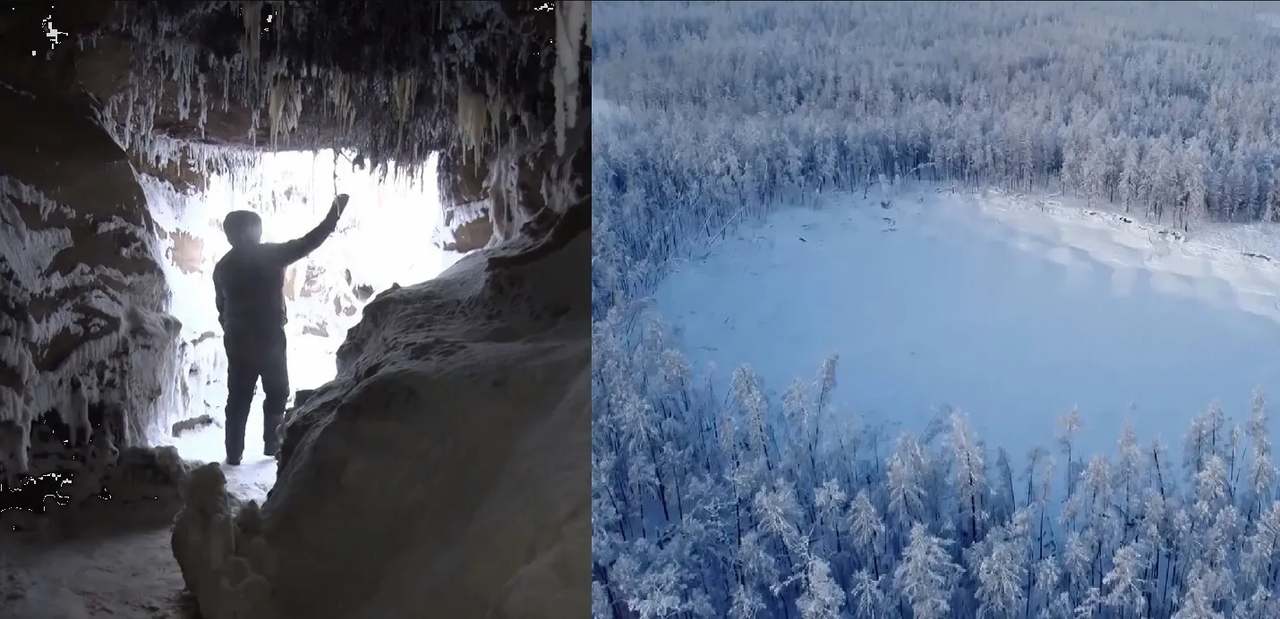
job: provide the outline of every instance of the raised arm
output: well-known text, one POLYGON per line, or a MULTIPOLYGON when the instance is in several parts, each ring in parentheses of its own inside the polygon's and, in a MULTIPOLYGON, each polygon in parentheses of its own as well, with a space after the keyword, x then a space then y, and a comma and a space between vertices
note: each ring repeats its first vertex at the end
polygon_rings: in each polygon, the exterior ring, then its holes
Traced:
POLYGON ((287 266, 302 259, 320 247, 335 230, 339 218, 347 202, 347 194, 341 194, 336 197, 329 213, 321 223, 302 237, 289 241, 281 243, 264 244, 266 249, 281 266, 287 266))

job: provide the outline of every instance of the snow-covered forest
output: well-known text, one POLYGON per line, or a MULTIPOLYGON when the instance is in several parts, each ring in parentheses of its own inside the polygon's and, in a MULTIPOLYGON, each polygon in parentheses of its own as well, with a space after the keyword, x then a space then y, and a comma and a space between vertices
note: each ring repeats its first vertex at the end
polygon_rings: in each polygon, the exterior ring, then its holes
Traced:
POLYGON ((924 433, 899 435, 835 413, 828 397, 837 381, 838 357, 830 358, 775 399, 745 366, 711 377, 688 365, 662 324, 645 316, 645 297, 672 261, 700 255, 723 230, 826 191, 857 190, 886 178, 917 178, 1025 191, 1064 190, 1187 227, 1205 218, 1244 221, 1272 218, 1280 204, 1280 66, 1280 10, 1269 3, 760 3, 600 3, 593 5, 594 381, 593 400, 593 614, 597 617, 995 618, 1248 619, 1280 616, 1280 515, 1265 399, 1256 393, 1252 410, 1226 411, 1211 403, 1184 436, 1143 444, 1125 427, 1110 454, 1080 453, 1074 443, 1080 420, 1067 410, 1057 422, 1059 443, 1011 451, 987 446, 960 411, 950 411, 924 433))
POLYGON ((817 190, 858 188, 886 174, 1028 190, 1060 183, 1072 193, 1106 199, 1178 226, 1204 217, 1243 221, 1275 217, 1280 198, 1280 3, 1235 2, 955 3, 915 2, 738 2, 602 3, 593 21, 593 101, 593 184, 598 210, 597 291, 607 296, 650 284, 661 261, 745 215, 738 209, 801 201, 817 190), (627 262, 644 256, 644 266, 627 262))

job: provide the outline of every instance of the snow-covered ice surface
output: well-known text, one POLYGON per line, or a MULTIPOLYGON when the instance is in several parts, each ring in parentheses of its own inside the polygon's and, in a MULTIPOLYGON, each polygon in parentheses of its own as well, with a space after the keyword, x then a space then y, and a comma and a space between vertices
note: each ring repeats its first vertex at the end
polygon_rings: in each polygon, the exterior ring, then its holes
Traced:
MULTIPOLYGON (((185 354, 189 377, 186 418, 208 413, 217 424, 178 436, 159 436, 158 444, 174 444, 185 459, 212 462, 225 458, 221 423, 226 399, 225 361, 214 303, 211 275, 215 262, 230 249, 220 228, 221 218, 234 209, 254 210, 263 217, 264 241, 280 241, 301 236, 322 220, 336 192, 352 196, 335 235, 310 257, 294 266, 295 296, 287 301, 290 379, 292 390, 316 388, 334 377, 336 352, 350 327, 358 321, 365 301, 353 293, 355 286, 368 285, 377 293, 397 283, 404 286, 430 279, 455 262, 461 256, 438 248, 443 228, 433 159, 414 176, 392 174, 385 178, 353 166, 348 157, 323 150, 318 153, 286 152, 263 155, 258 165, 211 178, 207 191, 194 196, 178 195, 167 183, 140 176, 153 217, 168 236, 162 242, 168 259, 162 261, 173 293, 171 312, 183 322, 182 341, 195 342, 185 354), (197 269, 180 269, 174 231, 181 231, 200 239, 197 269)), ((259 386, 249 420, 244 465, 227 471, 229 490, 240 498, 262 500, 276 477, 274 460, 262 456, 262 392, 259 386)))
POLYGON ((675 329, 694 367, 715 363, 722 378, 740 363, 751 364, 775 398, 795 379, 814 377, 823 358, 838 352, 841 364, 835 402, 842 412, 918 432, 947 404, 967 411, 980 437, 1019 456, 1033 444, 1052 448, 1057 418, 1076 405, 1084 424, 1078 444, 1088 451, 1110 451, 1125 420, 1133 420, 1140 439, 1162 435, 1170 446, 1178 445, 1193 415, 1219 399, 1230 417, 1245 418, 1253 387, 1280 388, 1280 234, 1272 226, 1205 225, 1185 236, 1115 213, 1043 198, 914 187, 865 198, 860 194, 831 197, 817 209, 787 209, 712 246, 705 258, 681 263, 654 294, 657 310, 675 329))

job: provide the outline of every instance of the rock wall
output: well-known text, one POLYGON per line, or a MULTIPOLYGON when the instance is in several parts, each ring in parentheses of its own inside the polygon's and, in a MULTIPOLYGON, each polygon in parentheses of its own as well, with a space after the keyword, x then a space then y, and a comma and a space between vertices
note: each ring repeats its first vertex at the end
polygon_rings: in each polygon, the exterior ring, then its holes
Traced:
MULTIPOLYGON (((149 434, 166 422, 180 388, 174 342, 181 324, 166 312, 169 297, 154 238, 154 226, 127 156, 100 125, 88 98, 36 95, 0 85, 0 116, 11 120, 0 124, 0 420, 30 433, 32 421, 52 410, 70 424, 80 423, 88 407, 120 410, 120 447, 146 444, 149 434), (73 388, 72 378, 79 379, 82 389, 73 388)), ((9 470, 24 468, 9 450, 4 455, 9 470)))
POLYGON ((217 464, 198 470, 184 489, 187 506, 174 523, 174 553, 207 619, 294 617, 321 619, 370 619, 399 616, 560 618, 581 616, 589 602, 590 513, 589 509, 590 373, 589 289, 590 237, 584 213, 561 219, 562 229, 535 245, 523 240, 467 256, 435 280, 385 291, 375 297, 339 352, 338 377, 317 391, 288 418, 276 487, 264 505, 242 507, 225 493, 225 481, 217 464))

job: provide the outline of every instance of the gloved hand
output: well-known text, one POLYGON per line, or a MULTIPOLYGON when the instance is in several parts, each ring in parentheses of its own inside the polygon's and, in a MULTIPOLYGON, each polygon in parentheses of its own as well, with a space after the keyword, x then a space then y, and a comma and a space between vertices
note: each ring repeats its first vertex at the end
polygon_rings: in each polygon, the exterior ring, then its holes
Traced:
POLYGON ((334 199, 328 215, 328 219, 336 222, 341 216, 348 202, 349 198, 348 194, 338 194, 334 199))

